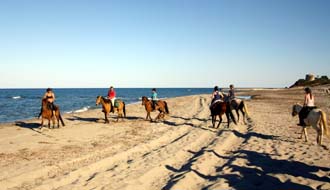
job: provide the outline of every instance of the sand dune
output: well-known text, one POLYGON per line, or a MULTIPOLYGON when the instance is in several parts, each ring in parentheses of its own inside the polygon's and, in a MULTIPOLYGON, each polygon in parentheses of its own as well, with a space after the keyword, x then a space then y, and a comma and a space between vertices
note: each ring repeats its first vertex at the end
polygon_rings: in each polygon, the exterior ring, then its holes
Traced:
MULTIPOLYGON (((298 120, 290 115, 291 105, 298 101, 302 102, 303 93, 301 89, 260 90, 243 92, 248 95, 254 95, 254 99, 246 101, 251 115, 246 126, 242 121, 237 125, 233 125, 228 129, 224 123, 217 129, 211 128, 210 112, 208 106, 210 102, 209 95, 198 95, 168 99, 170 113, 164 122, 150 122, 144 120, 146 114, 144 108, 139 104, 127 106, 127 118, 123 121, 115 122, 115 115, 110 116, 110 124, 104 124, 104 119, 100 109, 74 114, 68 114, 64 116, 66 126, 59 129, 38 128, 39 120, 32 120, 0 125, 0 189, 150 189, 330 189, 330 165, 329 158, 330 138, 324 138, 324 146, 317 146, 315 131, 308 129, 310 142, 299 139, 301 129, 295 125, 298 120)), ((315 90, 318 105, 329 114, 329 96, 320 88, 315 90)), ((155 111, 151 117, 157 117, 155 111)))

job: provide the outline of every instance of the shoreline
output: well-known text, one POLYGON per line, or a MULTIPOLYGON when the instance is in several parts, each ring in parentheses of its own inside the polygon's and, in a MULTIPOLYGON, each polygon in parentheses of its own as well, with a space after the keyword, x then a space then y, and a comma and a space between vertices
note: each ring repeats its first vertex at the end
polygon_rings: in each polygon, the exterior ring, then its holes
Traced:
MULTIPOLYGON (((96 105, 89 105, 74 109, 76 110, 62 111, 61 112, 62 115, 69 114, 74 114, 82 112, 85 112, 90 110, 99 109, 100 106, 96 107, 93 107, 96 105)), ((0 122, 0 125, 7 124, 9 124, 22 121, 26 121, 35 120, 36 118, 36 116, 31 116, 33 117, 28 117, 20 119, 11 120, 11 121, 0 122)), ((253 91, 256 89, 248 88, 238 88, 237 91, 238 91, 237 94, 240 94, 246 92, 253 91)), ((182 97, 187 96, 194 96, 192 95, 179 95, 179 96, 159 98, 161 99, 165 99, 182 97)), ((247 94, 237 98, 241 98, 245 100, 247 99, 251 99, 253 97, 247 94)), ((138 97, 136 98, 140 101, 132 102, 125 105, 138 104, 139 104, 141 100, 138 97)), ((264 90, 270 90, 271 88, 265 88, 264 90)), ((11 98, 14 99, 16 98, 13 98, 18 96, 15 96, 11 98)), ((20 99, 23 97, 20 96, 18 97, 21 97, 20 99)), ((201 94, 199 95, 203 95, 205 94, 201 94)), ((61 109, 61 105, 59 105, 60 107, 61 109)), ((273 89, 275 89, 276 88, 272 88, 273 89)), ((176 88, 171 88, 174 89, 176 88)), ((200 88, 195 88, 198 89, 200 88)), ((228 88, 223 88, 226 89, 228 88)), ((123 98, 118 98, 121 99, 123 98)), ((88 87, 87 89, 89 89, 88 87)))

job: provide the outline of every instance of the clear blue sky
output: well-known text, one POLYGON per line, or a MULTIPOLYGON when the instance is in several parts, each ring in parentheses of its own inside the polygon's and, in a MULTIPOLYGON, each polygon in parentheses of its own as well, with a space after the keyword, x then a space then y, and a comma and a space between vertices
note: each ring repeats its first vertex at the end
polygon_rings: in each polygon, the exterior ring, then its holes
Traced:
POLYGON ((227 87, 231 82, 238 87, 283 87, 291 85, 299 78, 303 78, 308 73, 320 75, 330 75, 330 1, 326 0, 130 0, 0 0, 0 88, 35 88, 58 87, 107 87, 111 85, 118 87, 212 87, 216 85, 227 87))

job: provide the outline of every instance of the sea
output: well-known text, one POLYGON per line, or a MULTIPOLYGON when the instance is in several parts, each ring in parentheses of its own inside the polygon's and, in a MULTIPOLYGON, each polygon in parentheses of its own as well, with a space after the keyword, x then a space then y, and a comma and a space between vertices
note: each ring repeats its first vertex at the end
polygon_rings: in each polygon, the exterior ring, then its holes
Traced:
MULTIPOLYGON (((5 123, 36 118, 40 112, 41 104, 41 99, 45 92, 45 89, 0 89, 0 123, 5 123)), ((106 96, 109 88, 54 88, 53 91, 56 97, 55 104, 60 106, 62 113, 75 113, 84 112, 91 109, 101 108, 95 105, 96 97, 99 96, 106 96)), ((162 99, 199 94, 211 94, 213 89, 211 88, 157 88, 158 98, 162 99)), ((151 97, 151 88, 115 88, 116 92, 117 98, 122 99, 127 104, 132 104, 141 102, 141 97, 144 96, 151 97)))

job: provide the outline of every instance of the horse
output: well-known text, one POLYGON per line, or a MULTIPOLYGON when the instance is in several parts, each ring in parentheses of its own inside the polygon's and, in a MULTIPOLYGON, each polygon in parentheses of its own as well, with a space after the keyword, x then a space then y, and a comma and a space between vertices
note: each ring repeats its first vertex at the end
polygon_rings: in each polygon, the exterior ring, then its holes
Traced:
MULTIPOLYGON (((302 138, 303 133, 305 137, 305 141, 308 142, 307 129, 305 129, 309 126, 311 126, 316 130, 317 134, 317 140, 316 138, 317 144, 322 145, 322 140, 324 132, 325 132, 325 135, 328 135, 327 123, 326 114, 320 109, 314 109, 310 111, 307 116, 304 120, 306 126, 302 126, 302 132, 300 138, 302 138)), ((292 115, 293 117, 297 115, 301 110, 303 106, 302 106, 298 104, 294 104, 292 108, 292 115)))
POLYGON ((44 119, 47 119, 48 121, 48 128, 52 128, 50 126, 50 120, 52 120, 53 124, 53 129, 55 126, 55 119, 56 117, 57 123, 57 127, 58 129, 60 125, 59 121, 61 121, 62 126, 66 126, 65 125, 61 116, 59 106, 55 106, 55 116, 53 114, 53 110, 50 109, 48 105, 47 98, 43 98, 42 101, 42 110, 40 116, 41 114, 41 128, 43 125, 44 119))
POLYGON ((229 128, 231 119, 236 125, 237 123, 234 116, 233 115, 230 109, 230 105, 228 103, 220 101, 216 102, 215 102, 210 106, 212 121, 212 125, 215 129, 216 117, 219 116, 219 122, 217 126, 218 129, 222 121, 222 115, 225 114, 227 118, 228 124, 227 128, 229 128))
POLYGON ((168 106, 166 101, 160 100, 157 101, 157 105, 155 105, 155 108, 153 108, 152 103, 151 99, 150 101, 146 96, 143 96, 142 99, 142 105, 144 105, 147 112, 146 120, 150 119, 151 122, 152 120, 152 119, 150 115, 150 112, 157 110, 160 112, 155 119, 156 120, 163 118, 164 118, 165 114, 169 114, 169 111, 168 106))
POLYGON ((239 120, 240 116, 239 111, 242 113, 243 117, 243 122, 246 126, 247 122, 246 124, 246 119, 245 114, 248 118, 249 113, 248 115, 248 110, 246 105, 244 101, 245 100, 238 99, 235 99, 231 100, 227 100, 227 101, 230 106, 230 108, 235 110, 237 115, 237 122, 239 122, 239 120))
POLYGON ((120 116, 123 120, 124 117, 126 117, 126 113, 125 102, 121 101, 123 100, 118 99, 114 100, 118 102, 118 107, 116 107, 113 105, 111 104, 111 100, 105 98, 101 96, 97 96, 96 101, 96 106, 100 104, 102 104, 102 112, 104 112, 105 116, 105 123, 109 123, 109 121, 107 117, 108 114, 110 113, 112 106, 114 106, 114 110, 116 110, 118 114, 117 121, 118 122, 120 116))

